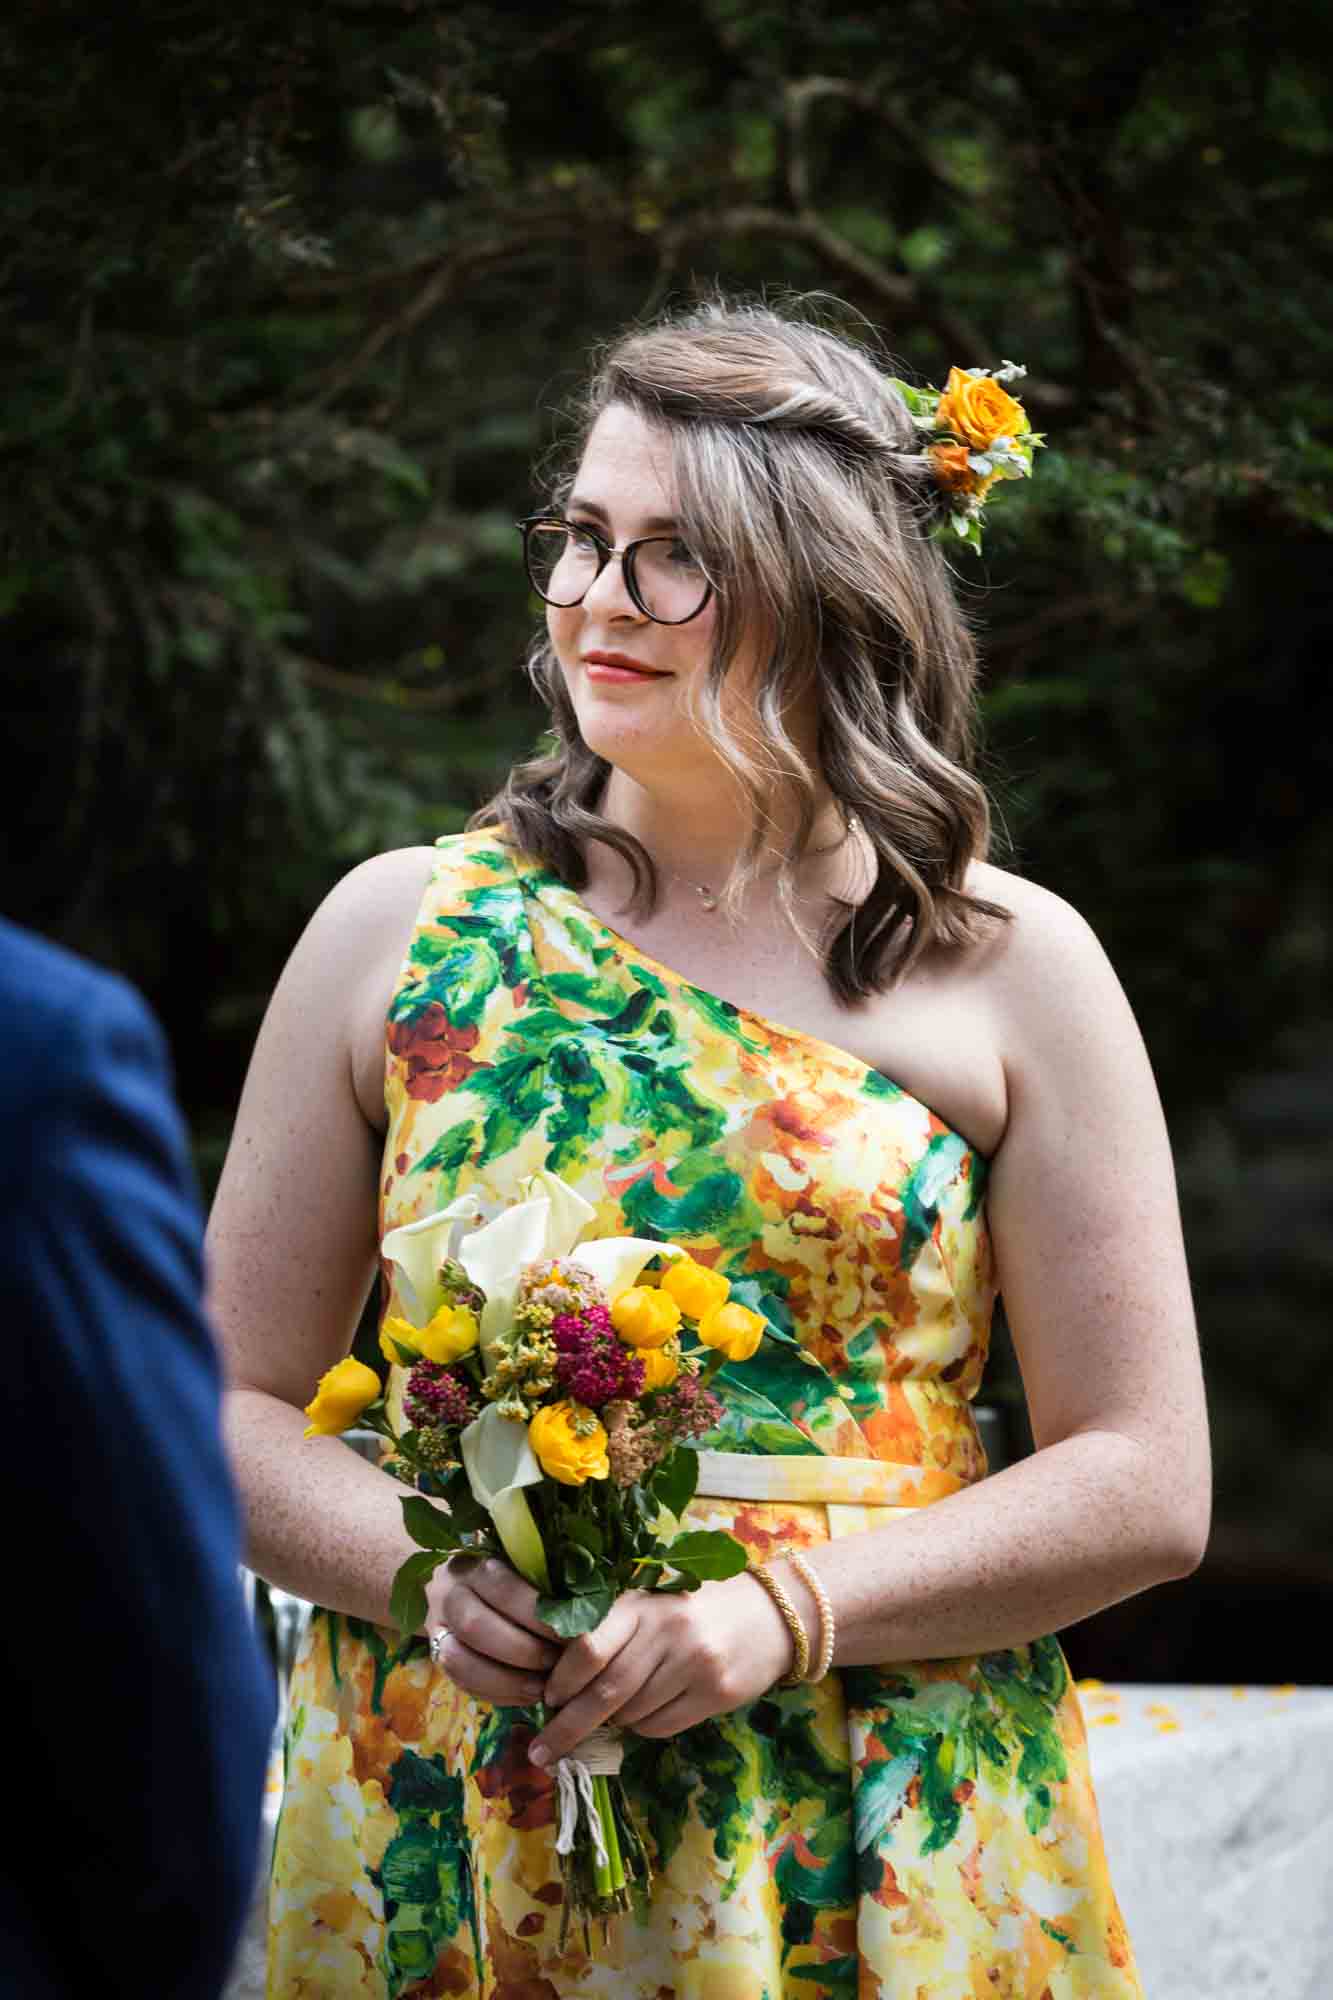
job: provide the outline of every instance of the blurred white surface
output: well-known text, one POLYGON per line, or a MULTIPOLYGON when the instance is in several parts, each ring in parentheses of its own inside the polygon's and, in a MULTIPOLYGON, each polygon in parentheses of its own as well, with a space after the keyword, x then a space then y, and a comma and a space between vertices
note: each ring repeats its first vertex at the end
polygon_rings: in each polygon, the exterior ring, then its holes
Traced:
POLYGON ((1333 1991, 1333 1689, 1082 1684, 1080 1690, 1111 1875, 1136 1953, 1147 2000, 1326 2000, 1333 1991))
MULTIPOLYGON (((1138 1960, 1147 2000, 1328 2000, 1333 1990, 1333 1688, 1179 1687, 1082 1682, 1080 1692, 1111 1874, 1138 1960)), ((280 1802, 281 1750, 270 1770, 260 1874, 252 1917, 224 2000, 264 2000, 264 1896, 268 1857, 280 1802)))

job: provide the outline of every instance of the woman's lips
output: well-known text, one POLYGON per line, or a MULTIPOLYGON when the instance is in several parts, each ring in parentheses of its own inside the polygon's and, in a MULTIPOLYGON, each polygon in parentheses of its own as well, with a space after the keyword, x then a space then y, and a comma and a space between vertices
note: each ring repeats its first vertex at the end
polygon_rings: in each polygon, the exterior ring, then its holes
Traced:
POLYGON ((628 682, 667 677, 664 672, 634 660, 629 655, 593 653, 583 657, 583 664, 589 680, 608 682, 628 682))

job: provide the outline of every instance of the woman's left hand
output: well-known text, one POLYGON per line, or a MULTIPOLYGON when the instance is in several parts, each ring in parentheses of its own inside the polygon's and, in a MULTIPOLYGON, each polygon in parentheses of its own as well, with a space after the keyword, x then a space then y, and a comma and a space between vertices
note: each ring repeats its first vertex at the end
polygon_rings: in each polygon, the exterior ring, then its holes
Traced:
POLYGON ((554 1713, 528 1751, 534 1763, 552 1763, 571 1753, 599 1726, 609 1723, 646 1737, 665 1738, 757 1698, 792 1668, 792 1637, 760 1582, 743 1575, 681 1595, 631 1591, 620 1598, 596 1630, 568 1643, 547 1681, 545 1702, 554 1713))

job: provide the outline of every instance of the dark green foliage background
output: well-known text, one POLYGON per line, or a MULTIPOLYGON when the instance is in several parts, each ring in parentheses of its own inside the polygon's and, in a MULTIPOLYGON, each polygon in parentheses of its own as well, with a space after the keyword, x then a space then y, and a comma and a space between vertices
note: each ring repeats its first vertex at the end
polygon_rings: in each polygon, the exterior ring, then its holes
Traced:
POLYGON ((892 8, 686 0, 671 8, 386 0, 306 6, 20 4, 0 24, 5 310, 0 398, 9 832, 3 908, 137 979, 166 1019, 207 1182, 216 1170, 263 1002, 308 911, 341 871, 372 851, 454 829, 543 725, 519 669, 532 621, 511 529, 590 345, 634 316, 708 285, 827 289, 870 320, 905 372, 940 383, 949 363, 1029 362, 1028 409, 1051 440, 1032 485, 996 496, 983 563, 960 551, 961 584, 984 639, 986 757, 1013 863, 1081 906, 1109 946, 1145 1027, 1175 1136, 1217 1430, 1220 1539, 1324 1547, 1333 1524, 1329 1312, 1330 633, 1329 29, 1321 6, 1185 0, 1149 18, 1128 0, 900 0, 892 8))

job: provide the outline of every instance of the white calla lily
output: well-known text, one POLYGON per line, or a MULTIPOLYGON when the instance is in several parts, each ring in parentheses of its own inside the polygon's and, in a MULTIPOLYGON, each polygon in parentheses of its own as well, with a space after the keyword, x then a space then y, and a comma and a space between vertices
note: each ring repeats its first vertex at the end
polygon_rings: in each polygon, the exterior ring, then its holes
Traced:
POLYGON ((435 1213, 387 1232, 381 1243, 381 1255, 396 1266, 400 1276, 398 1287, 407 1318, 417 1327, 424 1327, 443 1302, 443 1291, 439 1281, 439 1270, 446 1257, 457 1253, 453 1240, 465 1220, 475 1215, 479 1197, 470 1191, 435 1213))
POLYGON ((646 1265, 656 1256, 679 1257, 686 1254, 673 1245, 653 1240, 628 1237, 607 1237, 593 1240, 580 1246, 571 1253, 568 1260, 589 1271, 603 1287, 610 1303, 635 1284, 646 1265))
POLYGON ((550 1581, 540 1534, 522 1489, 540 1481, 543 1473, 528 1440, 527 1425, 519 1420, 502 1416, 492 1403, 461 1433, 460 1450, 473 1496, 491 1515, 504 1548, 515 1568, 537 1589, 549 1593, 550 1581))
POLYGON ((540 1169, 525 1180, 524 1187, 531 1197, 545 1197, 550 1205, 546 1248, 543 1254, 550 1257, 563 1257, 573 1250, 583 1232, 595 1218, 596 1210, 578 1191, 560 1177, 546 1169, 540 1169))
POLYGON ((486 1301, 480 1319, 480 1343, 487 1366, 493 1365, 494 1344, 511 1324, 523 1266, 546 1256, 551 1203, 544 1195, 503 1211, 490 1222, 461 1239, 457 1256, 469 1278, 483 1289, 486 1301))

